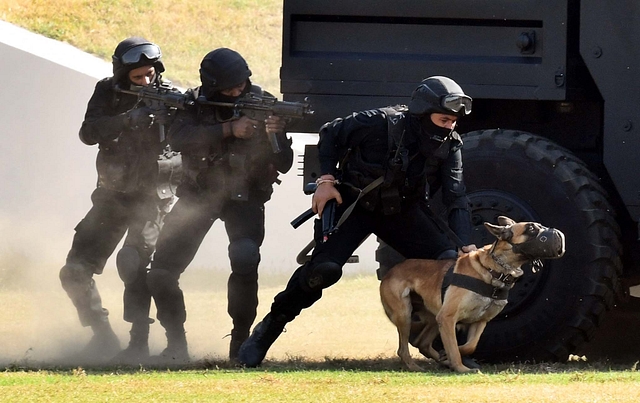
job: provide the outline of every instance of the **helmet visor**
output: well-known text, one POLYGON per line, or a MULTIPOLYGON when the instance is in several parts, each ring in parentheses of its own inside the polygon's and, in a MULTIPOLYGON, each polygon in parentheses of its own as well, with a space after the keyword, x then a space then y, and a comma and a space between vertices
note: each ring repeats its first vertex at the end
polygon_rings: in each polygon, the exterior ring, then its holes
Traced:
POLYGON ((150 61, 155 61, 161 58, 162 54, 160 49, 157 45, 153 44, 141 44, 130 49, 125 52, 120 58, 123 65, 130 65, 135 64, 140 62, 143 55, 150 61))
POLYGON ((446 109, 456 113, 459 113, 464 107, 464 115, 469 115, 472 110, 472 100, 469 96, 458 94, 450 94, 445 96, 441 100, 441 106, 446 109))

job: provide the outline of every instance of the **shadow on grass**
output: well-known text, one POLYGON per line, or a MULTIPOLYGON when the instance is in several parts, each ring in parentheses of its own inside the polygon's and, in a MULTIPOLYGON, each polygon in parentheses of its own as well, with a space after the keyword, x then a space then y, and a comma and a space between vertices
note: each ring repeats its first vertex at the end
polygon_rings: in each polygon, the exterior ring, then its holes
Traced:
MULTIPOLYGON (((52 365, 25 360, 4 366, 4 372, 15 372, 48 371, 52 372, 75 374, 79 371, 86 373, 132 374, 153 371, 157 372, 168 371, 194 371, 209 370, 228 372, 269 372, 280 373, 296 371, 342 371, 365 372, 409 372, 401 362, 399 358, 386 358, 356 359, 333 357, 326 357, 322 360, 311 360, 300 357, 291 357, 285 360, 265 360, 259 368, 245 368, 227 360, 219 359, 202 359, 188 364, 174 365, 167 363, 161 364, 115 365, 101 364, 81 366, 52 365)), ((565 363, 480 363, 482 373, 487 374, 513 373, 534 374, 547 374, 591 371, 598 372, 623 371, 635 371, 639 362, 612 362, 605 360, 593 362, 588 362, 575 357, 565 363)), ((425 369, 426 374, 439 376, 458 375, 448 368, 430 359, 416 359, 417 364, 425 369)))

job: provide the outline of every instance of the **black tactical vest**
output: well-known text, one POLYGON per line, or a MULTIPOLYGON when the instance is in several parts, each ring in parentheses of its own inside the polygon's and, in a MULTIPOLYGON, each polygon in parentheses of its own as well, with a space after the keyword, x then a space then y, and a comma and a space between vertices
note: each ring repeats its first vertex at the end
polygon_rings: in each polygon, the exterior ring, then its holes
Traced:
POLYGON ((353 146, 348 152, 342 163, 343 181, 347 188, 362 189, 378 178, 383 176, 384 180, 380 186, 361 198, 360 203, 365 209, 372 211, 379 207, 386 214, 395 214, 400 212, 403 203, 414 201, 424 196, 426 166, 419 161, 425 159, 415 151, 412 156, 405 146, 406 107, 389 107, 380 109, 386 118, 388 139, 387 156, 383 162, 366 162, 362 156, 362 151, 358 145, 353 146), (410 169, 413 160, 413 165, 410 169))

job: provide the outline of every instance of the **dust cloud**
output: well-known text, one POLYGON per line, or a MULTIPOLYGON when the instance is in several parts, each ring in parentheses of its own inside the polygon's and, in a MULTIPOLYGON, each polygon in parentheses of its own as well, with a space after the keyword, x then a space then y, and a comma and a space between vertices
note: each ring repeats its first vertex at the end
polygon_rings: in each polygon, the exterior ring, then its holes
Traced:
MULTIPOLYGON (((91 208, 90 196, 96 185, 95 160, 98 146, 85 146, 77 136, 88 102, 99 79, 110 75, 111 65, 64 44, 18 29, 0 21, 0 76, 7 78, 0 94, 0 124, 2 140, 0 164, 0 181, 2 188, 0 205, 0 366, 32 363, 82 365, 78 353, 91 337, 90 329, 81 327, 75 309, 60 285, 58 275, 71 245, 75 227, 91 208)), ((188 309, 187 332, 192 354, 196 356, 217 355, 226 356, 231 323, 226 312, 226 282, 230 270, 227 255, 228 240, 222 222, 217 222, 207 236, 195 259, 181 279, 188 309)), ((312 238, 311 220, 295 230, 288 223, 310 206, 310 196, 303 195, 299 160, 304 144, 316 141, 312 135, 293 135, 297 159, 290 172, 281 176, 282 184, 276 185, 273 197, 266 205, 266 238, 262 248, 261 274, 260 315, 265 314, 274 295, 283 288, 289 276, 296 268, 295 256, 312 238)), ((110 312, 110 320, 124 347, 128 341, 129 325, 122 320, 122 283, 115 272, 115 253, 107 263, 103 274, 95 277, 104 305, 110 312)), ((374 242, 370 239, 359 250, 362 263, 346 267, 348 273, 365 272, 374 277, 374 242)), ((153 354, 164 348, 165 337, 158 323, 152 325, 150 345, 153 354)), ((379 310, 379 303, 374 295, 374 305, 379 310)))
MULTIPOLYGON (((0 366, 48 367, 53 365, 74 366, 91 365, 79 354, 91 337, 91 330, 80 325, 75 308, 60 285, 58 274, 70 247, 75 225, 82 219, 91 206, 90 195, 95 186, 94 148, 71 146, 77 166, 63 175, 60 169, 52 170, 43 161, 35 160, 28 161, 29 168, 47 179, 38 184, 38 197, 28 213, 21 211, 20 199, 12 201, 12 207, 4 206, 0 220, 2 230, 0 241, 0 346, 0 366)), ((231 321, 226 312, 226 282, 230 271, 227 253, 228 240, 222 222, 217 221, 205 239, 194 261, 182 276, 181 285, 184 289, 188 313, 186 328, 191 355, 197 359, 225 359, 227 354, 231 321)), ((273 197, 266 205, 266 238, 261 252, 259 320, 267 311, 274 295, 284 287, 289 276, 297 267, 295 256, 312 239, 312 220, 295 229, 288 223, 310 206, 310 197, 302 193, 302 179, 298 174, 299 157, 304 144, 314 140, 313 136, 295 134, 296 161, 290 172, 281 176, 282 184, 276 185, 273 197)), ((110 321, 124 348, 128 342, 129 324, 122 320, 122 299, 123 285, 116 272, 115 253, 108 261, 103 274, 94 276, 105 307, 110 310, 110 321)), ((364 273, 375 278, 373 240, 368 240, 358 251, 362 263, 345 267, 346 275, 364 273)), ((157 322, 151 327, 150 346, 152 354, 157 354, 167 345, 163 330, 157 322)), ((379 310, 378 296, 372 295, 372 309, 379 310)), ((375 294, 378 286, 373 281, 371 289, 375 294)), ((23 186, 30 186, 26 178, 23 186)), ((80 142, 71 134, 72 141, 80 142)), ((150 315, 155 318, 155 307, 150 315)))

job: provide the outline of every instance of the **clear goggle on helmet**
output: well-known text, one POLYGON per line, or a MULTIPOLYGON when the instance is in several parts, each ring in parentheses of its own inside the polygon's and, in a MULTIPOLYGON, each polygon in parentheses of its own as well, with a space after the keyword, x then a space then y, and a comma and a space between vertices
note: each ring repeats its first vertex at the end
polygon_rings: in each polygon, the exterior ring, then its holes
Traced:
POLYGON ((150 61, 155 61, 161 58, 162 54, 160 48, 154 44, 148 43, 135 46, 128 50, 119 57, 120 61, 124 66, 139 63, 143 55, 150 61))
POLYGON ((472 100, 469 96, 462 94, 449 94, 441 97, 440 102, 441 106, 445 109, 453 112, 458 113, 464 108, 463 115, 469 115, 472 110, 472 100))

